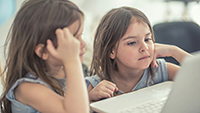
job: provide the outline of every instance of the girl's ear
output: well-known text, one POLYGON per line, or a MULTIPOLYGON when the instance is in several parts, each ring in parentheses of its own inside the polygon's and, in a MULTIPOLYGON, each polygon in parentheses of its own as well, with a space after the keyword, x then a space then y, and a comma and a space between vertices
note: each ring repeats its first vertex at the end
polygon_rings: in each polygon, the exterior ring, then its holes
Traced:
POLYGON ((110 53, 110 57, 111 59, 115 59, 115 52, 113 48, 112 51, 110 53))
POLYGON ((48 51, 45 50, 44 45, 45 44, 38 44, 35 49, 35 52, 38 56, 39 57, 43 59, 44 60, 46 60, 47 59, 49 55, 48 51))

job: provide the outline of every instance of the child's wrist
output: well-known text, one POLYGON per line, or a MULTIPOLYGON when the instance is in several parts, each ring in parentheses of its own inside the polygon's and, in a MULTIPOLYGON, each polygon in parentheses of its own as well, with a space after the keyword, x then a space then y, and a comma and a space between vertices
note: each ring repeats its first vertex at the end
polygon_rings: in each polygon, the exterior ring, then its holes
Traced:
POLYGON ((80 65, 81 68, 81 62, 80 58, 76 58, 78 59, 71 59, 66 62, 63 63, 64 66, 66 71, 69 69, 69 70, 76 67, 77 69, 80 65))
POLYGON ((180 53, 178 52, 180 48, 174 45, 173 44, 170 50, 171 55, 172 57, 176 56, 176 54, 180 53))
POLYGON ((65 66, 69 65, 70 66, 77 63, 81 63, 80 58, 81 57, 76 57, 72 58, 65 58, 68 60, 63 61, 63 65, 65 66))

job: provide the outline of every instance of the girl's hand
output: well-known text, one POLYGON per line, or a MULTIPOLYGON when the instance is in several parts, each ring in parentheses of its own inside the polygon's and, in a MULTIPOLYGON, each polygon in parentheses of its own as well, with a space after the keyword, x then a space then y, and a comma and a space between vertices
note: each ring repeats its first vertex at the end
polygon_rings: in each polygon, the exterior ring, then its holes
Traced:
POLYGON ((79 58, 80 48, 80 42, 75 38, 74 37, 67 28, 62 29, 58 28, 55 33, 56 33, 58 46, 57 48, 54 47, 52 42, 51 40, 47 40, 47 49, 52 56, 58 59, 64 64, 67 62, 73 62, 75 58, 76 59, 79 58))
POLYGON ((151 67, 158 67, 157 63, 156 62, 156 58, 161 57, 167 57, 172 56, 172 51, 176 46, 171 45, 161 44, 155 43, 154 46, 154 55, 151 65, 151 67))
POLYGON ((103 98, 108 98, 113 97, 113 93, 116 91, 118 91, 118 89, 115 84, 109 81, 105 80, 102 81, 95 87, 89 92, 89 96, 90 102, 99 100, 103 98))
POLYGON ((151 63, 152 68, 153 67, 157 67, 158 65, 156 63, 156 58, 161 57, 168 57, 170 56, 174 58, 181 64, 183 60, 186 56, 192 56, 191 54, 174 45, 160 44, 156 44, 155 42, 154 47, 154 57, 151 63))

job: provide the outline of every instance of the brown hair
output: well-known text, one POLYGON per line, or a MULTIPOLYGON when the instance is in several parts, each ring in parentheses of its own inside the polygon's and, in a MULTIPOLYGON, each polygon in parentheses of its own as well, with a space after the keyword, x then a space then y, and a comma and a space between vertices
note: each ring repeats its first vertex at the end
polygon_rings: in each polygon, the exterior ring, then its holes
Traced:
MULTIPOLYGON (((2 67, 1 60, 0 60, 0 76, 1 76, 1 83, 3 87, 5 83, 5 80, 3 75, 3 67, 2 67)), ((3 88, 4 88, 4 87, 3 88)))
MULTIPOLYGON (((112 50, 115 45, 116 47, 116 44, 119 44, 119 40, 123 37, 127 30, 129 26, 132 22, 143 22, 147 24, 152 34, 152 38, 153 42, 155 42, 154 38, 153 31, 152 27, 148 19, 144 13, 137 9, 129 7, 119 7, 121 8, 117 8, 113 9, 106 14, 101 20, 99 25, 97 28, 93 45, 93 57, 91 65, 90 74, 90 76, 97 74, 102 80, 105 79, 111 81, 111 72, 115 70, 116 71, 118 70, 116 65, 115 60, 114 60, 109 57, 112 50)), ((153 71, 151 67, 151 73, 153 73, 153 71)), ((152 74, 152 78, 153 76, 155 74, 152 74)))
POLYGON ((52 77, 47 75, 46 71, 48 66, 43 59, 37 56, 35 52, 34 53, 35 48, 38 44, 42 44, 47 45, 46 40, 51 39, 55 47, 57 47, 57 39, 54 31, 58 28, 63 28, 69 26, 76 21, 79 20, 79 27, 74 35, 79 31, 81 24, 81 19, 83 19, 83 12, 73 3, 68 0, 26 0, 18 12, 15 18, 8 35, 7 39, 5 43, 5 54, 7 55, 5 69, 4 68, 5 76, 5 89, 0 99, 1 109, 1 113, 11 113, 11 102, 6 98, 6 94, 17 79, 25 77, 25 74, 30 72, 41 79, 52 87, 54 91, 63 96, 64 92, 61 87, 58 80, 57 80, 52 77))

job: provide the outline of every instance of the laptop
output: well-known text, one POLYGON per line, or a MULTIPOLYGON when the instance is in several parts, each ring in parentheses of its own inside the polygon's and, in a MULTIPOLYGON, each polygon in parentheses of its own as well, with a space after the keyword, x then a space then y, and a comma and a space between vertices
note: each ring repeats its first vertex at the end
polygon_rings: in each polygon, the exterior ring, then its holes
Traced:
POLYGON ((148 87, 135 91, 110 98, 103 100, 91 103, 90 106, 92 111, 100 113, 137 113, 141 112, 148 113, 148 112, 153 113, 200 113, 200 52, 193 53, 194 57, 186 57, 183 62, 181 67, 182 67, 178 72, 174 80, 175 81, 168 81, 148 87))

